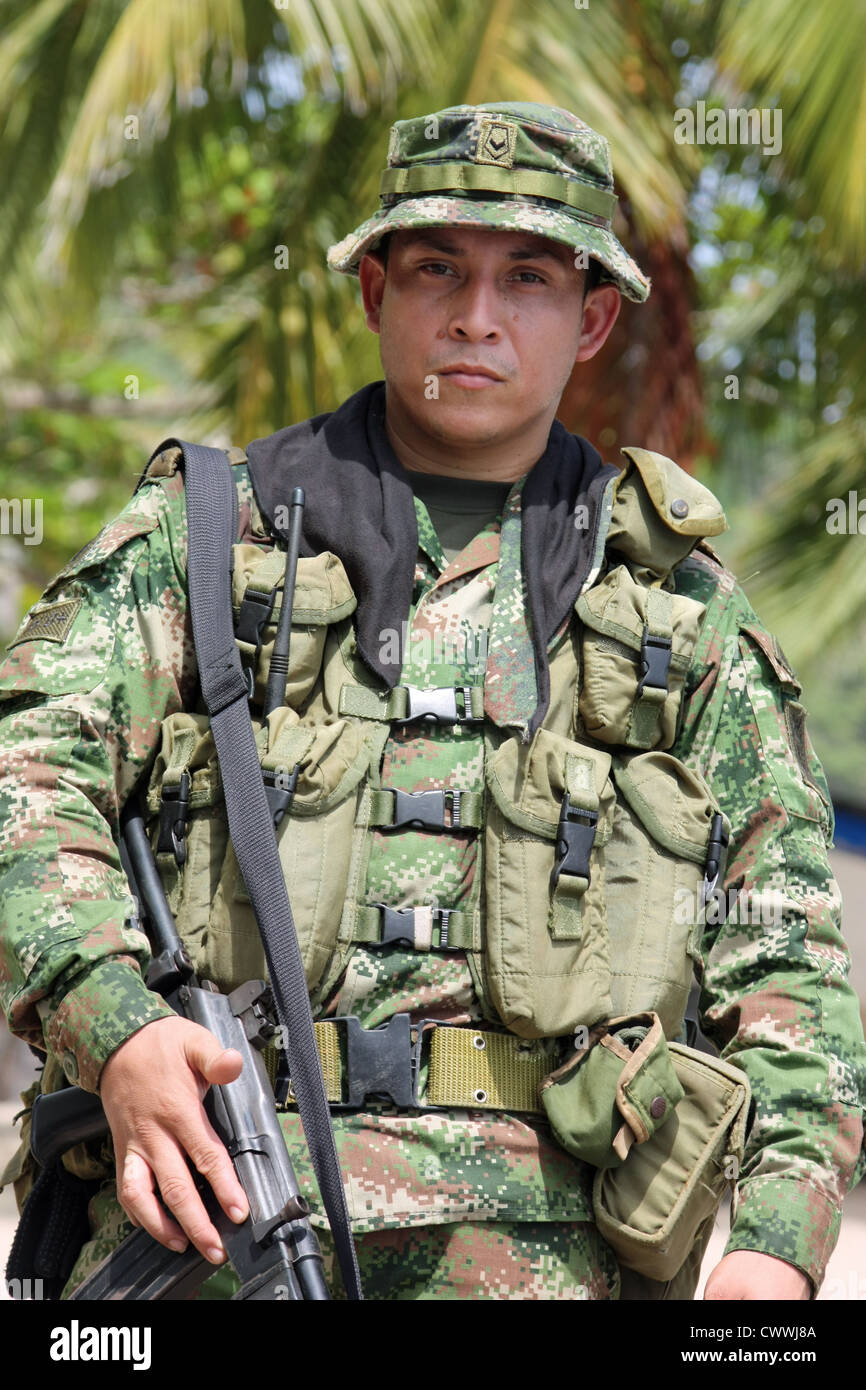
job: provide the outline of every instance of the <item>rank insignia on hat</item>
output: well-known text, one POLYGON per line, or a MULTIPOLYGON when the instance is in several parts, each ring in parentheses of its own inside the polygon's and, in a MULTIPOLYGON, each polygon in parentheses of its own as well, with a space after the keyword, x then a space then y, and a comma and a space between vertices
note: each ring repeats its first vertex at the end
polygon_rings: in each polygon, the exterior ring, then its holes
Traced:
POLYGON ((511 168, 513 164, 517 127, 513 122, 494 119, 483 119, 480 126, 474 158, 475 162, 511 168))
POLYGON ((59 601, 31 612, 22 629, 9 644, 9 648, 23 642, 45 640, 64 643, 84 600, 80 599, 59 601))

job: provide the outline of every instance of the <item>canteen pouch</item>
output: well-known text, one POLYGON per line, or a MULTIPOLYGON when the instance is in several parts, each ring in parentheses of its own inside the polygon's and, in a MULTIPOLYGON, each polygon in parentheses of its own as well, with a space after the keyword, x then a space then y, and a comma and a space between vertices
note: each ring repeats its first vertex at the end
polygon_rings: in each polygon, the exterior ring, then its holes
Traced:
POLYGON ((701 1230, 716 1211, 727 1186, 734 1181, 742 1161, 747 1132, 751 1092, 746 1074, 720 1059, 678 1043, 668 1043, 671 1063, 684 1093, 673 1112, 644 1143, 634 1143, 619 1167, 598 1168, 593 1185, 593 1211, 598 1230, 621 1264, 650 1279, 666 1282, 674 1278, 684 1265, 701 1230))
POLYGON ((601 743, 647 749, 671 747, 675 740, 683 685, 697 639, 705 605, 657 586, 638 585, 627 567, 621 563, 578 599, 575 607, 582 624, 582 658, 577 711, 587 734, 601 743))
POLYGON ((673 1113, 684 1093, 673 1066, 659 1017, 653 1013, 643 1013, 628 1018, 614 1019, 590 1029, 585 1043, 541 1083, 541 1099, 555 1138, 573 1156, 600 1169, 615 1167, 626 1161, 633 1144, 645 1144, 673 1113))

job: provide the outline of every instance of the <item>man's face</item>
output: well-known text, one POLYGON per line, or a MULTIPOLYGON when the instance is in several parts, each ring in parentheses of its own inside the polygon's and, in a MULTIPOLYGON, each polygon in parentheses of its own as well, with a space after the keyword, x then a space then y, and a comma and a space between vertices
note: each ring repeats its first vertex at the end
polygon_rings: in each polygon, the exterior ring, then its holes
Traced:
POLYGON ((362 258, 360 273, 368 325, 380 334, 380 350, 390 401, 421 435, 438 442, 469 449, 516 439, 541 426, 545 438, 575 361, 594 354, 609 332, 618 311, 619 295, 615 287, 603 286, 583 296, 584 270, 576 268, 573 250, 538 235, 514 231, 448 227, 395 232, 390 238, 387 272, 376 255, 362 258))

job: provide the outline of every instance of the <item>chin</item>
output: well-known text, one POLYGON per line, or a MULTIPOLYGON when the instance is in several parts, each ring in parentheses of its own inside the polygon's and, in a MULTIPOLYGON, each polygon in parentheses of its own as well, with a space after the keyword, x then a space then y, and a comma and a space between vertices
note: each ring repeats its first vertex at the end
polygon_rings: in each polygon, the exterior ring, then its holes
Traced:
POLYGON ((446 403, 441 398, 437 401, 425 402, 427 409, 415 416, 417 426, 441 441, 458 444, 484 443, 508 432, 508 421, 500 407, 491 402, 446 403))

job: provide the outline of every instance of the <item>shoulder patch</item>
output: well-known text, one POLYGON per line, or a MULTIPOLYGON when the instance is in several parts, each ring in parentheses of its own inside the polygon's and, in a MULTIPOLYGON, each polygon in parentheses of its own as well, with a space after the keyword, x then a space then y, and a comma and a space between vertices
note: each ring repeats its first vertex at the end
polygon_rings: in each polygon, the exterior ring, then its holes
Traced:
POLYGON ((758 621, 740 622, 740 630, 750 638, 759 648, 769 663, 783 687, 789 688, 797 697, 801 692, 802 688, 796 674, 786 657, 776 637, 758 621))
POLYGON ((65 599, 33 609, 27 617, 22 627, 8 645, 7 650, 22 642, 43 640, 64 643, 68 635, 84 600, 80 597, 76 599, 65 599))

